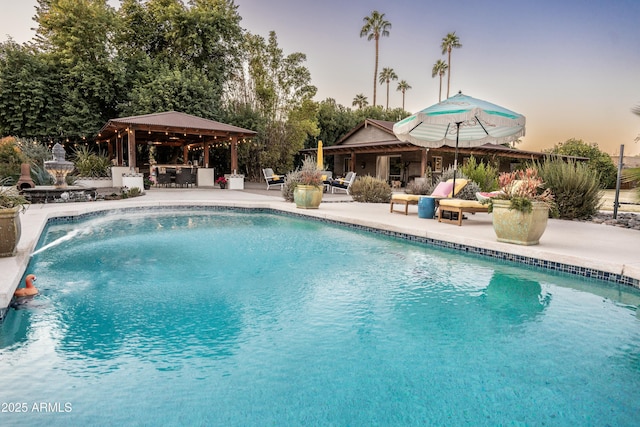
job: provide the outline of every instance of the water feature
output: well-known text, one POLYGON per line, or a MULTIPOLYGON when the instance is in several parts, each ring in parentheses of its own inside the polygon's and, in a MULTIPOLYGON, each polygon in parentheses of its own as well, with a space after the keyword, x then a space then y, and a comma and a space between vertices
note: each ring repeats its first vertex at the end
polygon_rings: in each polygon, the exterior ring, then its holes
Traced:
POLYGON ((67 202, 84 201, 95 200, 97 193, 95 187, 68 186, 66 182, 66 178, 69 173, 74 170, 74 164, 66 159, 66 152, 61 144, 56 143, 52 149, 53 159, 44 162, 44 169, 53 177, 55 182, 53 186, 36 186, 32 188, 23 188, 22 192, 28 200, 32 203, 67 202))
POLYGON ((48 225, 26 272, 36 274, 41 295, 17 310, 12 310, 0 327, 0 377, 4 380, 3 402, 25 403, 26 413, 3 413, 3 424, 92 425, 461 425, 635 425, 640 407, 640 346, 639 292, 625 286, 538 271, 317 222, 277 215, 191 209, 179 212, 151 211, 95 217, 84 221, 48 225), (44 401, 49 413, 32 410, 44 401))
POLYGON ((59 188, 63 188, 67 186, 66 177, 74 168, 74 166, 72 162, 66 160, 66 153, 62 145, 57 142, 52 149, 53 159, 44 162, 44 169, 55 179, 54 187, 59 188))

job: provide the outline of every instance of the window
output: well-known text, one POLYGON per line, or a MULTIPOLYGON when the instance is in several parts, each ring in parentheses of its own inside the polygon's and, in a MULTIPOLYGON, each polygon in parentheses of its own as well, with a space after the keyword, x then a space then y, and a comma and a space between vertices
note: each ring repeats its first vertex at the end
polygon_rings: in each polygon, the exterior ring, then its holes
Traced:
POLYGON ((443 169, 442 162, 442 157, 440 156, 433 156, 433 172, 436 173, 442 173, 443 169))

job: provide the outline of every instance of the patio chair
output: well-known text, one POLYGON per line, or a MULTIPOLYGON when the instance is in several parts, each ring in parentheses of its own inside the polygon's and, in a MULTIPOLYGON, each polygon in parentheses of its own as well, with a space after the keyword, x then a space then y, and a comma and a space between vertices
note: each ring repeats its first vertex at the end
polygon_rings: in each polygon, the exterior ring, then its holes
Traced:
POLYGON ((171 175, 167 173, 159 173, 157 176, 157 186, 165 186, 163 187, 171 186, 172 182, 171 177, 171 175))
MULTIPOLYGON (((408 216, 408 205, 417 205, 421 197, 425 197, 424 195, 408 194, 393 194, 390 203, 390 212, 398 212, 393 210, 394 204, 404 204, 404 214, 408 216)), ((452 197, 453 191, 453 180, 451 179, 445 182, 441 182, 437 185, 429 196, 436 199, 436 206, 439 200, 452 197)), ((455 193, 458 194, 467 183, 467 179, 456 179, 455 193)))
POLYGON ((187 170, 183 170, 181 171, 176 173, 175 180, 175 185, 181 187, 185 186, 187 187, 191 184, 193 184, 191 177, 192 177, 191 173, 186 171, 187 170))
POLYGON ((266 181, 267 186, 267 190, 269 190, 271 186, 278 186, 279 184, 281 190, 284 183, 284 175, 275 175, 272 168, 266 168, 262 170, 263 174, 266 181))
POLYGON ((323 182, 323 191, 327 192, 330 189, 332 180, 332 171, 321 171, 323 182))
POLYGON ((346 178, 340 179, 336 179, 331 181, 331 190, 334 194, 336 190, 340 190, 345 191, 350 196, 350 189, 352 185, 356 178, 356 172, 348 172, 345 177, 346 178))

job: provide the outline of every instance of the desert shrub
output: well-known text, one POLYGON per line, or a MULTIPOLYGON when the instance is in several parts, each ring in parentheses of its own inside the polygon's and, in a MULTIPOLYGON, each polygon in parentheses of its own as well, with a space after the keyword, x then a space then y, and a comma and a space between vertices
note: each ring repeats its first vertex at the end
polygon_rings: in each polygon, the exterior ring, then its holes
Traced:
POLYGON ((317 167, 315 158, 308 156, 303 160, 302 166, 294 171, 285 176, 282 188, 282 196, 286 201, 293 202, 294 200, 293 194, 296 186, 300 184, 307 185, 323 185, 322 176, 322 172, 317 167))
POLYGON ((405 192, 409 194, 420 195, 428 195, 433 191, 433 186, 430 179, 426 179, 419 182, 413 181, 407 184, 406 189, 405 187, 405 192))
POLYGON ((486 192, 490 192, 498 189, 498 169, 491 165, 486 164, 482 161, 478 163, 474 156, 471 156, 467 164, 460 167, 460 172, 474 182, 480 187, 480 191, 486 192))
POLYGON ((285 201, 292 202, 294 201, 293 193, 296 186, 300 183, 302 178, 302 174, 300 170, 296 170, 286 175, 284 179, 284 183, 282 187, 281 193, 285 201))
MULTIPOLYGON (((456 180, 461 179, 465 179, 469 182, 460 191, 455 194, 455 198, 467 200, 476 200, 476 192, 481 191, 480 186, 459 170, 458 170, 456 174, 456 180)), ((453 167, 448 167, 450 168, 445 169, 439 179, 434 184, 432 190, 441 182, 453 179, 454 171, 453 167)))
POLYGON ((31 167, 31 177, 35 185, 53 185, 54 181, 53 177, 41 166, 33 164, 31 167))
POLYGON ((387 203, 390 201, 392 193, 391 187, 383 180, 369 176, 364 176, 357 178, 353 184, 352 184, 350 192, 354 200, 358 202, 373 203, 387 203))
MULTIPOLYGON (((622 180, 626 183, 640 183, 640 168, 633 168, 629 169, 623 170, 622 180)), ((636 199, 640 201, 640 185, 636 189, 636 199)))
POLYGON ((131 187, 133 188, 128 189, 127 194, 128 192, 128 197, 134 197, 141 196, 142 194, 142 192, 140 188, 136 187, 131 187))
POLYGON ((87 177, 110 177, 110 172, 111 162, 107 154, 92 152, 87 146, 80 146, 73 152, 73 162, 78 176, 87 177))
POLYGON ((587 219, 596 214, 601 205, 602 194, 599 177, 588 164, 572 161, 566 162, 560 159, 547 158, 545 162, 536 162, 535 166, 544 183, 544 188, 550 189, 555 198, 558 216, 562 219, 587 219))
POLYGON ((44 142, 31 139, 21 138, 16 138, 17 145, 32 166, 39 166, 42 170, 45 161, 52 160, 52 153, 44 142))

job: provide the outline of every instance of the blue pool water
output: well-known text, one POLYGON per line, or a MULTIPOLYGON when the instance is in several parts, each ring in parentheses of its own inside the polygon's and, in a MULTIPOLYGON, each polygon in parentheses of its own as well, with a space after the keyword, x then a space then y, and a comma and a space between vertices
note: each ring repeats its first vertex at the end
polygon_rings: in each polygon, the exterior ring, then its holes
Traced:
POLYGON ((80 222, 49 225, 26 272, 36 274, 41 295, 9 314, 0 326, 0 425, 209 425, 232 426, 267 425, 326 425, 347 426, 460 425, 633 426, 640 421, 640 293, 627 287, 534 270, 318 222, 271 214, 224 211, 145 212, 99 216, 80 222))

